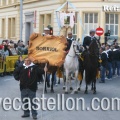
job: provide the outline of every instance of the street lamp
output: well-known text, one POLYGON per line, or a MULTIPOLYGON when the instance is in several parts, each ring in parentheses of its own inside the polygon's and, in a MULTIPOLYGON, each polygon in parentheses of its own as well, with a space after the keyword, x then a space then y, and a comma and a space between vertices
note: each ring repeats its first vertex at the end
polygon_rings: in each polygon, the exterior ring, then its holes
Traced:
POLYGON ((22 36, 23 24, 23 0, 20 0, 20 40, 22 40, 22 36))

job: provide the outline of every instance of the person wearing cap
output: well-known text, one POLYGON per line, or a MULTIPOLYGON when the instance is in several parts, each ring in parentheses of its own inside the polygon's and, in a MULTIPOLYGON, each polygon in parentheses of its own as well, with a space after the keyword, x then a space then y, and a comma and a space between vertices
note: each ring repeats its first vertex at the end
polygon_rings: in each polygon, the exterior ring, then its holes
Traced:
MULTIPOLYGON (((88 50, 90 44, 93 39, 97 41, 95 42, 99 42, 96 37, 95 36, 95 32, 97 31, 93 30, 90 30, 90 35, 85 37, 83 43, 83 48, 84 46, 85 50, 88 50)), ((99 43, 99 44, 100 44, 101 43, 99 43)))
POLYGON ((44 27, 44 33, 41 35, 45 36, 46 35, 50 35, 50 29, 46 27, 45 29, 44 27))

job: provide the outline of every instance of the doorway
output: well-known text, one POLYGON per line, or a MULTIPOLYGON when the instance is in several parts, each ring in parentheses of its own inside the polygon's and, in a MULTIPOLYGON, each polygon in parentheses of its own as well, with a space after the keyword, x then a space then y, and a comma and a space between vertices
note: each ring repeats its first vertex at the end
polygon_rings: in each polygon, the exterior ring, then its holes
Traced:
POLYGON ((33 32, 33 26, 32 22, 26 22, 25 29, 26 27, 25 34, 25 44, 27 44, 28 39, 29 41, 30 36, 33 32))

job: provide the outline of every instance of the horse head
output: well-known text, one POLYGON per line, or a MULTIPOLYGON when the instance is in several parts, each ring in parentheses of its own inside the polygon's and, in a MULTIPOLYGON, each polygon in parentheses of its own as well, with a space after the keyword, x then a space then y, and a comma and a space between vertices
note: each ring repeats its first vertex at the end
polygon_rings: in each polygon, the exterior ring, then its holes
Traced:
POLYGON ((79 41, 74 40, 72 43, 73 45, 73 49, 76 55, 79 55, 80 51, 79 53, 80 49, 80 45, 79 41))
POLYGON ((89 52, 91 55, 95 55, 96 56, 97 55, 98 57, 99 53, 99 50, 97 42, 97 39, 93 39, 89 47, 89 52))

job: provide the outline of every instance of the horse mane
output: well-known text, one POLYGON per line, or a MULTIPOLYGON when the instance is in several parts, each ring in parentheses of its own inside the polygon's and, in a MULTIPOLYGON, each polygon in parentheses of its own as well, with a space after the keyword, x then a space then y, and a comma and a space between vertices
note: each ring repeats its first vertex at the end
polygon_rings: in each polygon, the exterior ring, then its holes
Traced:
POLYGON ((98 46, 98 45, 95 39, 93 39, 89 47, 89 50, 90 54, 94 54, 92 55, 98 54, 99 51, 98 46))

